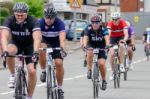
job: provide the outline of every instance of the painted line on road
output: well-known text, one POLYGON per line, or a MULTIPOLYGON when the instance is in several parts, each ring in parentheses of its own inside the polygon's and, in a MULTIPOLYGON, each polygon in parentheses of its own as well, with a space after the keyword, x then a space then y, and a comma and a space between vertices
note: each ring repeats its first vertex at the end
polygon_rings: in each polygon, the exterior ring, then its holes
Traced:
MULTIPOLYGON (((68 78, 65 78, 64 81, 74 80, 75 79, 82 78, 86 76, 86 74, 82 74, 84 75, 80 75, 68 78)), ((136 64, 147 60, 147 58, 144 58, 133 62, 132 64, 136 64)), ((0 95, 5 95, 10 94, 15 92, 13 91, 6 91, 8 92, 4 92, 0 93, 0 95)), ((36 87, 41 87, 46 85, 46 83, 44 83, 36 85, 36 87)), ((112 69, 110 68, 106 69, 109 71, 112 69)))

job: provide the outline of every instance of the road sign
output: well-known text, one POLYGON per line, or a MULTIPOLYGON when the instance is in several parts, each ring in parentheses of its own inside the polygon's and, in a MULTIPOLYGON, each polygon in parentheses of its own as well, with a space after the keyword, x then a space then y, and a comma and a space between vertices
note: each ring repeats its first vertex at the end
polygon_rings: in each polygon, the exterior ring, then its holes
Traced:
POLYGON ((70 2, 70 8, 81 8, 82 0, 69 0, 70 2))

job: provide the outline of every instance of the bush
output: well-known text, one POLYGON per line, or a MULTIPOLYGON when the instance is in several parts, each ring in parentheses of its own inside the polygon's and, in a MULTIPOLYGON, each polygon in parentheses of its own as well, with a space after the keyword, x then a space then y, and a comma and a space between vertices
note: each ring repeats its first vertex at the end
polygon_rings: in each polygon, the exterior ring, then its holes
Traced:
POLYGON ((0 11, 0 16, 2 17, 6 17, 10 15, 9 9, 7 8, 1 8, 0 11))
POLYGON ((5 19, 5 17, 0 17, 0 27, 2 25, 5 19))
POLYGON ((0 2, 0 8, 8 8, 9 9, 9 13, 12 14, 13 14, 12 8, 13 8, 14 3, 10 1, 3 1, 5 2, 0 2))

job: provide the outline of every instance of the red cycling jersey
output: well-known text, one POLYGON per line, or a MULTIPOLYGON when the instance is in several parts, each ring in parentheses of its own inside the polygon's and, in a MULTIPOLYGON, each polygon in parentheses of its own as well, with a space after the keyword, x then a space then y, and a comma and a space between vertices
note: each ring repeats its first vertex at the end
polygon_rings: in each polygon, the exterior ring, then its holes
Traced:
POLYGON ((114 21, 112 21, 108 22, 107 26, 109 30, 110 28, 111 32, 110 36, 113 38, 119 37, 123 37, 124 36, 123 29, 127 28, 127 25, 125 20, 121 19, 119 20, 119 24, 117 25, 114 24, 114 21))

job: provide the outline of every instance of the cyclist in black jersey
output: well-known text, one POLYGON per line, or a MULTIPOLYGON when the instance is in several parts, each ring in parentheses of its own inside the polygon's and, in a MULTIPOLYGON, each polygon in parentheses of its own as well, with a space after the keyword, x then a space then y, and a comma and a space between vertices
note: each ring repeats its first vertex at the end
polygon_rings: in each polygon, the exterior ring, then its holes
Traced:
MULTIPOLYGON (((8 55, 21 54, 34 56, 31 58, 26 58, 25 60, 27 65, 28 75, 28 98, 26 99, 32 99, 36 83, 36 72, 34 64, 33 58, 37 60, 38 55, 38 51, 42 36, 41 35, 40 27, 39 26, 38 22, 35 17, 28 15, 28 5, 22 2, 18 2, 13 6, 14 15, 7 17, 2 27, 2 40, 3 55, 7 56, 8 55), (11 39, 8 38, 12 37, 11 38, 11 39)), ((14 83, 15 77, 14 79, 15 69, 15 62, 14 58, 9 57, 6 59, 7 61, 8 68, 10 72, 10 78, 8 84, 9 87, 13 89, 15 81, 14 83)))
MULTIPOLYGON (((94 15, 93 17, 92 15, 91 22, 91 26, 90 24, 84 32, 84 40, 83 44, 85 48, 98 48, 103 49, 107 46, 105 45, 109 46, 109 39, 108 32, 107 28, 103 27, 101 24, 101 19, 98 15, 94 15)), ((107 85, 106 80, 106 69, 105 65, 106 59, 107 58, 106 54, 104 50, 100 50, 98 56, 98 61, 100 68, 102 79, 102 90, 105 90, 107 85)), ((91 77, 92 71, 91 73, 92 66, 93 52, 91 50, 87 50, 87 65, 88 69, 87 76, 88 79, 91 79, 91 77)))

